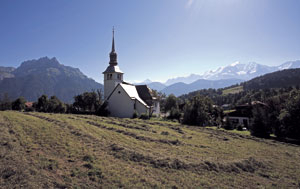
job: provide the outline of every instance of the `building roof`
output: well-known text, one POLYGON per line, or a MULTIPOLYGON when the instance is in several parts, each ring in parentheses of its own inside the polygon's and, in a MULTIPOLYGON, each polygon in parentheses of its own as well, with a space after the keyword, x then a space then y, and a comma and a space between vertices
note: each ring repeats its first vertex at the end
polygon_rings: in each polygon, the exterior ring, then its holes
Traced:
POLYGON ((136 89, 136 86, 133 85, 128 83, 123 82, 123 83, 118 84, 112 92, 107 99, 108 100, 112 94, 113 94, 118 86, 121 86, 127 94, 132 100, 136 100, 140 102, 142 104, 148 108, 150 107, 140 98, 140 97, 136 89))
POLYGON ((26 101, 25 106, 29 108, 33 106, 33 102, 27 102, 26 101))
POLYGON ((103 74, 106 73, 124 73, 120 70, 119 66, 115 65, 109 65, 105 71, 104 70, 103 74))
POLYGON ((146 103, 148 104, 146 105, 152 106, 152 99, 153 101, 152 91, 151 89, 146 86, 148 85, 137 85, 135 86, 138 93, 141 99, 146 103))

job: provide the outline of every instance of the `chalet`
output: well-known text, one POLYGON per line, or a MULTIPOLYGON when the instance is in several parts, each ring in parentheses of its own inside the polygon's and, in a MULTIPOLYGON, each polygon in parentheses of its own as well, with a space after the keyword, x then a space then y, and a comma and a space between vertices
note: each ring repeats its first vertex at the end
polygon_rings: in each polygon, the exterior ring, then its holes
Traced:
POLYGON ((112 48, 110 55, 110 60, 109 65, 103 73, 104 75, 104 99, 108 104, 107 108, 111 116, 116 117, 127 118, 131 118, 136 112, 138 115, 145 114, 151 115, 160 113, 160 107, 158 99, 154 95, 153 91, 145 85, 134 85, 123 81, 123 76, 124 74, 121 70, 118 65, 117 58, 117 54, 115 50, 114 35, 114 31, 113 29, 112 48))
POLYGON ((232 111, 227 113, 225 118, 230 120, 229 121, 229 122, 236 127, 240 125, 243 126, 248 129, 250 124, 252 123, 252 110, 253 106, 260 106, 264 107, 268 106, 266 104, 259 101, 254 101, 250 104, 246 103, 248 104, 240 105, 235 107, 235 110, 232 111))

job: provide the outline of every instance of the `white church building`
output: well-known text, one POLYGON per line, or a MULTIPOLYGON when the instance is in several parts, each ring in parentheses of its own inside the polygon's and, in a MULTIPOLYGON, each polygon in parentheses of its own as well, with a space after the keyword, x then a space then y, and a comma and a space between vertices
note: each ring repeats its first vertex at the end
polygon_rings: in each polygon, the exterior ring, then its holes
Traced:
POLYGON ((117 58, 117 53, 115 52, 114 35, 114 31, 113 29, 112 49, 110 53, 110 60, 109 65, 103 73, 104 75, 104 99, 108 104, 107 108, 110 113, 110 116, 124 118, 129 118, 133 117, 134 113, 137 113, 138 115, 145 114, 151 115, 160 113, 160 106, 158 101, 153 95, 153 91, 145 85, 134 85, 123 81, 123 77, 124 73, 120 69, 118 65, 117 58))

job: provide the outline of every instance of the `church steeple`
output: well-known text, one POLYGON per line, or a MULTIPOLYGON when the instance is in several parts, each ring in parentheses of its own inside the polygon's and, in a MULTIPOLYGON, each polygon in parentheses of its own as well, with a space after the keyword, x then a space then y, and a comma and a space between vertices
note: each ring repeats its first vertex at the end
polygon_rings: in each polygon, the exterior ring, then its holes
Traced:
POLYGON ((109 64, 112 65, 117 65, 118 64, 117 61, 117 53, 115 51, 114 35, 114 27, 112 33, 113 34, 112 39, 112 49, 110 53, 110 60, 109 64))

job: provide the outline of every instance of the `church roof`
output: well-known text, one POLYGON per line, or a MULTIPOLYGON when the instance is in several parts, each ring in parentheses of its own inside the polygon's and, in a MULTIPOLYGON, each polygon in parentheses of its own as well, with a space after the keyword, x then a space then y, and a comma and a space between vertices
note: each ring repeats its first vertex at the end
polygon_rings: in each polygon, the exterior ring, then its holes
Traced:
POLYGON ((106 73, 124 73, 120 70, 119 66, 115 65, 109 65, 105 71, 104 70, 103 74, 106 73))
POLYGON ((151 93, 152 93, 151 89, 147 87, 149 86, 146 85, 137 85, 135 86, 138 93, 141 99, 147 103, 147 105, 151 106, 153 102, 152 103, 153 98, 151 93))
POLYGON ((107 100, 111 97, 111 96, 116 90, 118 86, 121 86, 127 94, 132 100, 136 99, 137 100, 142 104, 148 108, 150 107, 145 103, 146 102, 142 100, 139 95, 137 91, 136 86, 125 82, 118 84, 108 97, 107 100))
POLYGON ((125 91, 129 96, 131 99, 135 99, 139 101, 141 103, 147 107, 148 107, 148 106, 140 97, 137 91, 136 86, 130 84, 120 83, 120 85, 125 91))

